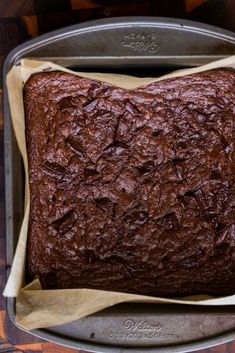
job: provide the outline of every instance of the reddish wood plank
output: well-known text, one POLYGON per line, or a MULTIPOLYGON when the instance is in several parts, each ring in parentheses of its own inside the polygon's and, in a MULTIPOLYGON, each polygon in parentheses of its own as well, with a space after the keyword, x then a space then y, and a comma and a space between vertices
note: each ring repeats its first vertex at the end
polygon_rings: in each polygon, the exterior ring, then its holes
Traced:
POLYGON ((185 0, 186 11, 189 12, 191 11, 202 4, 206 1, 209 1, 207 0, 185 0))
POLYGON ((6 336, 4 330, 4 326, 3 324, 5 316, 5 312, 1 310, 0 313, 0 338, 1 342, 6 340, 6 336))
POLYGON ((16 0, 18 1, 1 0, 0 3, 0 16, 1 18, 12 17, 19 17, 25 15, 29 15, 33 13, 34 13, 34 7, 33 0, 16 0))
POLYGON ((71 6, 72 10, 89 9, 95 8, 99 6, 96 1, 90 0, 70 0, 71 4, 71 6))
POLYGON ((79 350, 79 351, 74 349, 60 346, 57 345, 49 342, 47 342, 42 344, 42 352, 45 353, 79 353, 83 353, 86 351, 79 350))
POLYGON ((14 345, 14 343, 10 342, 6 334, 5 329, 6 314, 4 311, 0 311, 0 353, 3 352, 19 352, 36 353, 40 353, 42 352, 42 348, 41 343, 35 344, 30 342, 30 344, 20 345, 14 345))
MULTIPOLYGON (((26 345, 18 345, 15 347, 21 351, 21 352, 30 353, 41 353, 42 351, 42 344, 28 344, 26 345)), ((1 350, 0 352, 1 353, 1 350)))
POLYGON ((37 37, 35 36, 39 35, 38 26, 38 20, 36 15, 31 15, 33 16, 24 16, 23 15, 22 20, 24 23, 28 33, 30 36, 31 37, 37 37))

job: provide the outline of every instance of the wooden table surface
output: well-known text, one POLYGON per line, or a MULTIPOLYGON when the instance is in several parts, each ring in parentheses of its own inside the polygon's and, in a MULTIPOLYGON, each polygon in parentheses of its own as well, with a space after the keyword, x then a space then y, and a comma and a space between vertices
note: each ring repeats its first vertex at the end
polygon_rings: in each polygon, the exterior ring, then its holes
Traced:
MULTIPOLYGON (((0 0, 0 95, 1 97, 2 64, 7 53, 13 48, 26 40, 46 32, 65 26, 88 20, 107 17, 120 16, 145 15, 185 18, 219 26, 235 32, 235 0, 130 0, 27 0, 0 0)), ((17 329, 9 320, 6 313, 6 303, 4 298, 0 296, 0 352, 19 352, 62 353, 85 352, 61 347, 38 339, 29 334, 17 329)), ((5 265, 5 232, 4 209, 4 180, 3 157, 3 119, 2 115, 1 98, 0 100, 0 288, 1 294, 6 280, 5 265)), ((197 351, 201 353, 235 353, 235 341, 230 343, 221 345, 213 348, 197 351)))

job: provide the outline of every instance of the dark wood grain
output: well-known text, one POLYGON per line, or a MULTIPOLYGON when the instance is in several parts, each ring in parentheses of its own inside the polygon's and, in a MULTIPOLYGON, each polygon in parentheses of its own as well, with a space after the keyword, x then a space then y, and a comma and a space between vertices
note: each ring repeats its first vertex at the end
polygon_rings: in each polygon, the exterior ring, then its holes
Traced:
MULTIPOLYGON (((235 31, 235 0, 0 0, 0 74, 4 58, 11 49, 28 39, 49 31, 68 25, 88 20, 106 17, 143 15, 177 17, 195 20, 219 26, 230 30, 235 31)), ((62 347, 40 340, 35 337, 20 330, 13 325, 6 314, 6 304, 5 300, 1 295, 0 302, 0 352, 51 353, 74 353, 79 351, 62 347)), ((5 250, 4 193, 3 143, 3 122, 1 100, 1 88, 0 90, 0 291, 2 292, 6 281, 5 250)), ((198 351, 198 353, 235 353, 235 342, 232 342, 208 349, 198 351)), ((80 350, 80 353, 85 352, 80 350)))
POLYGON ((34 12, 34 1, 32 0, 26 0, 28 1, 22 0, 13 1, 5 0, 1 0, 0 3, 0 16, 1 18, 5 18, 20 17, 26 14, 33 14, 34 12))

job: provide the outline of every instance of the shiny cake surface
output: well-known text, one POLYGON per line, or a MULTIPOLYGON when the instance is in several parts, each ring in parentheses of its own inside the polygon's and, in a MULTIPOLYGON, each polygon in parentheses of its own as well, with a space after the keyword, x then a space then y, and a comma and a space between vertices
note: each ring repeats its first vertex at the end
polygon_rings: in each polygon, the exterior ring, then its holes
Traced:
POLYGON ((149 84, 133 90, 126 90, 93 80, 62 72, 43 72, 32 75, 24 86, 24 98, 31 201, 27 258, 27 269, 30 279, 38 275, 44 288, 93 288, 165 296, 172 296, 203 293, 216 295, 235 293, 235 81, 235 70, 218 69, 196 74, 149 84))

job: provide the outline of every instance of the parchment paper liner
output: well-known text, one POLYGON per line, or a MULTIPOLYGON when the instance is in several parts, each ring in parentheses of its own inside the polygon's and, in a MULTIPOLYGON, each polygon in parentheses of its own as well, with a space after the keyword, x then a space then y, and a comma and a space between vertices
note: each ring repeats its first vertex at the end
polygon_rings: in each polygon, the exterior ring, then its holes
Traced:
POLYGON ((32 329, 51 326, 68 323, 86 316, 113 305, 124 302, 155 303, 167 303, 201 305, 235 305, 235 295, 224 297, 214 298, 207 295, 193 296, 177 299, 170 299, 106 291, 87 289, 42 290, 38 278, 24 288, 25 263, 29 210, 29 192, 27 155, 25 137, 25 129, 23 99, 22 90, 24 82, 34 73, 46 70, 59 70, 73 73, 85 77, 109 83, 125 89, 131 89, 136 88, 144 84, 162 80, 166 78, 181 76, 220 67, 226 67, 235 68, 235 55, 230 57, 201 66, 196 68, 181 70, 156 78, 140 78, 124 75, 93 73, 74 72, 49 62, 23 59, 20 66, 14 66, 9 72, 7 76, 7 85, 12 122, 19 148, 23 158, 26 178, 25 193, 25 212, 19 237, 18 243, 9 278, 4 291, 4 296, 11 297, 16 297, 16 322, 25 328, 32 329))

